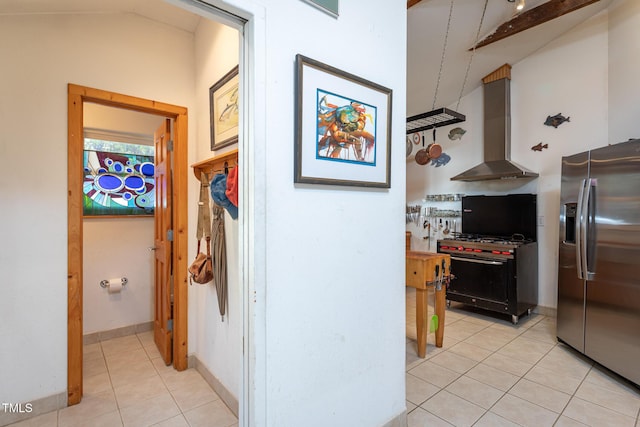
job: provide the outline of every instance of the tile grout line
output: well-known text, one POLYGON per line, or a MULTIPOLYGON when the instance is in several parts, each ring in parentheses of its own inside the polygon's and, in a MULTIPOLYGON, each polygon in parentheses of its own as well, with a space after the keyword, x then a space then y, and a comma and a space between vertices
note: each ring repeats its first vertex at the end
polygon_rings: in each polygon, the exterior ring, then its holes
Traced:
MULTIPOLYGON (((504 393, 487 411, 488 412, 501 400, 521 381, 526 378, 525 377, 528 373, 538 365, 542 359, 550 353, 553 349, 557 347, 557 343, 550 349, 535 363, 522 375, 521 375, 519 380, 517 381, 506 391, 504 393)), ((540 405, 525 399, 519 397, 514 395, 509 395, 521 399, 529 403, 539 407, 550 411, 555 413, 556 412, 551 410, 540 405)), ((553 424, 555 425, 558 421, 563 412, 559 412, 561 413, 557 413, 557 416, 553 424)), ((549 387, 531 380, 526 381, 530 381, 542 386, 549 387)), ((506 419, 517 424, 518 423, 510 419, 500 416, 506 419)), ((499 416, 501 415, 495 414, 499 416)))
MULTIPOLYGON (((556 425, 564 415, 573 420, 573 418, 566 416, 565 412, 572 399, 578 398, 577 394, 581 387, 586 383, 591 383, 588 378, 590 374, 596 369, 594 364, 590 363, 586 373, 577 378, 579 382, 573 390, 568 393, 534 379, 525 378, 532 370, 541 367, 541 363, 555 351, 564 349, 562 344, 557 340, 546 339, 554 335, 553 330, 557 325, 547 322, 551 317, 538 314, 536 320, 514 336, 509 337, 508 341, 494 349, 484 349, 489 350, 489 354, 480 360, 470 359, 475 362, 474 366, 468 369, 463 373, 459 373, 456 379, 441 387, 438 386, 438 391, 420 403, 416 407, 426 410, 421 406, 444 390, 474 405, 479 406, 465 398, 449 391, 445 389, 462 377, 467 375, 470 370, 479 365, 486 362, 486 360, 514 342, 520 337, 532 343, 539 343, 549 345, 549 348, 540 352, 537 360, 533 363, 522 373, 516 375, 517 381, 506 390, 502 392, 502 396, 488 409, 484 413, 479 419, 483 417, 506 395, 521 398, 515 395, 509 393, 524 379, 537 386, 562 393, 568 397, 567 402, 559 412, 557 409, 549 409, 528 399, 522 399, 530 404, 550 412, 557 415, 552 424, 556 425)), ((469 358, 462 354, 458 354, 452 349, 460 343, 473 344, 466 342, 471 338, 501 323, 493 322, 493 324, 476 332, 463 340, 457 342, 452 346, 433 356, 435 358, 442 354, 449 352, 461 357, 469 358)), ((622 413, 617 410, 598 403, 592 404, 604 410, 611 411, 618 414, 632 419, 635 423, 635 427, 640 427, 640 407, 635 416, 622 413)), ((405 372, 414 377, 430 384, 435 385, 429 381, 415 375, 408 370, 405 372)), ((422 365, 425 361, 421 361, 418 365, 412 366, 410 371, 422 365)), ((482 381, 478 381, 486 386, 493 387, 492 385, 482 381)), ((437 363, 430 358, 433 363, 442 366, 446 368, 448 366, 437 363)), ((455 323, 465 319, 458 318, 455 323)), ((497 333, 501 333, 499 329, 495 328, 497 333)), ((408 412, 411 413, 415 411, 415 408, 408 412)), ((437 415, 430 412, 429 413, 437 417, 437 415)), ((413 405, 413 402, 407 401, 413 405)), ((587 399, 586 402, 591 403, 587 399)))
MULTIPOLYGON (((421 406, 423 404, 434 397, 439 394, 443 391, 446 391, 461 399, 482 409, 485 409, 485 412, 473 423, 475 424, 491 410, 495 405, 499 401, 507 395, 509 390, 511 390, 524 376, 528 372, 536 366, 539 361, 547 355, 555 346, 555 345, 550 348, 547 352, 543 354, 539 360, 535 363, 533 365, 524 375, 520 376, 520 380, 519 380, 506 391, 502 391, 503 393, 501 397, 488 409, 483 408, 475 403, 470 401, 465 398, 454 393, 452 393, 446 390, 445 389, 459 379, 467 374, 471 370, 477 366, 485 360, 492 355, 497 353, 501 349, 505 347, 511 343, 516 339, 522 336, 525 332, 529 330, 543 320, 546 316, 540 315, 540 319, 535 323, 534 323, 523 331, 513 337, 503 345, 492 351, 492 353, 480 361, 473 361, 476 362, 474 366, 468 369, 463 373, 462 373, 454 380, 447 384, 443 387, 437 392, 433 395, 428 398, 417 407, 421 407, 424 410, 435 416, 438 416, 432 413, 421 406)), ((492 322, 492 323, 479 330, 463 340, 458 342, 466 342, 466 340, 485 330, 489 329, 498 323, 492 322)), ((478 380, 475 380, 487 386, 496 388, 491 385, 478 380)), ((443 354, 452 350, 449 348, 438 354, 443 354)), ((542 406, 538 405, 533 402, 526 401, 532 404, 543 408, 542 406)), ((461 357, 467 357, 459 355, 454 352, 451 353, 461 357)), ((474 323, 474 322, 467 321, 470 323, 474 323)), ((458 319, 459 321, 464 319, 458 319)), ((419 364, 415 367, 420 366, 419 364)), ((517 425, 518 423, 513 422, 517 425)), ((481 324, 475 323, 477 325, 481 324)), ((429 383, 426 379, 425 381, 429 383)), ((558 418, 560 415, 558 413, 558 418)), ((468 358, 466 359, 473 360, 468 358)), ((429 384, 436 385, 431 383, 429 384)), ((511 419, 510 421, 514 422, 511 419)), ((453 371, 457 373, 459 372, 453 371)), ((441 419, 443 418, 437 417, 441 419)), ((466 343, 472 345, 472 344, 466 343)), ((456 323, 458 322, 453 322, 456 323)))
MULTIPOLYGON (((520 379, 513 384, 508 390, 505 391, 497 389, 503 393, 497 401, 488 408, 484 410, 486 411, 473 423, 474 425, 488 413, 489 413, 494 406, 508 394, 511 389, 523 379, 526 374, 538 364, 540 360, 546 356, 555 346, 550 349, 535 363, 532 366, 529 370, 519 377, 520 379)), ((524 331, 515 336, 509 341, 503 345, 492 352, 491 354, 480 361, 473 367, 469 369, 463 374, 460 376, 463 376, 471 370, 480 364, 485 360, 491 356, 498 353, 502 349, 504 348, 518 338, 522 336, 526 331, 524 331)), ((461 396, 459 396, 454 393, 451 393, 462 399, 477 406, 480 406, 472 402, 461 396)), ((520 425, 520 424, 510 419, 501 416, 497 414, 494 414, 516 424, 520 425)), ((490 387, 495 388, 491 385, 475 379, 470 377, 470 378, 483 384, 490 387)), ((529 330, 543 319, 541 318, 538 322, 530 326, 527 330, 529 330)), ((528 402, 542 408, 541 406, 527 400, 523 399, 528 402)), ((491 325, 484 329, 489 328, 494 325, 491 325)), ((447 387, 453 383, 446 385, 447 387)), ((478 331, 477 333, 482 332, 478 331)), ((461 342, 465 342, 465 340, 461 342)), ((486 365, 490 367, 490 365, 486 365)))
MULTIPOLYGON (((587 372, 584 377, 580 382, 571 395, 571 396, 562 410, 561 415, 571 419, 577 422, 581 422, 579 420, 575 420, 575 419, 567 415, 564 415, 564 413, 567 408, 571 402, 574 398, 580 398, 575 395, 585 381, 590 372, 593 370, 594 366, 593 363, 590 368, 587 372)), ((560 420, 558 419, 554 425, 560 420)))
MULTIPOLYGON (((520 337, 534 341, 548 344, 552 344, 552 343, 534 338, 527 338, 522 335, 529 331, 537 325, 544 321, 548 316, 540 315, 539 314, 540 318, 536 322, 532 324, 524 330, 513 337, 503 345, 492 351, 488 356, 479 361, 474 360, 475 364, 474 366, 468 369, 454 380, 440 389, 438 392, 428 398, 423 402, 418 405, 419 407, 426 402, 434 397, 442 391, 452 384, 459 379, 467 374, 470 370, 474 368, 499 351, 511 343, 515 340, 520 337)), ((501 396, 490 408, 486 409, 484 413, 473 423, 475 424, 491 410, 500 400, 504 398, 505 395, 509 394, 509 391, 524 378, 527 374, 529 372, 539 364, 541 360, 549 354, 552 350, 558 346, 557 341, 552 347, 543 354, 525 373, 519 376, 519 380, 510 387, 507 391, 503 391, 501 396)), ((488 325, 484 328, 476 332, 470 336, 459 342, 466 342, 466 340, 485 330, 490 329, 492 326, 500 324, 498 323, 492 322, 492 324, 488 325)), ((474 405, 484 409, 475 403, 470 401, 465 398, 454 393, 452 394, 474 405)), ((468 358, 466 356, 460 355, 454 352, 450 348, 438 354, 443 354, 449 351, 454 354, 458 356, 468 358)), ((531 404, 539 407, 545 409, 549 410, 542 406, 528 400, 522 399, 531 404)), ((558 418, 562 415, 562 411, 561 413, 557 413, 556 421, 554 421, 554 425, 560 419, 558 418)), ((475 380, 487 386, 495 388, 492 385, 484 383, 485 382, 475 380)), ((546 387, 548 386, 531 381, 539 385, 546 387)), ((409 412, 414 412, 415 408, 414 409, 409 412)), ((408 373, 411 375, 415 377, 415 375, 408 373)), ((411 368, 413 369, 420 365, 411 368)), ((548 411, 555 413, 555 411, 548 411)), ((458 319, 459 321, 464 319, 458 319)), ((474 344, 466 343, 472 345, 474 344)), ((433 414, 431 415, 438 416, 433 414)), ((515 424, 519 423, 514 422, 515 424)), ((512 422, 514 421, 508 420, 512 422)), ((425 410, 424 408, 421 409, 425 410)), ((472 323, 474 322, 469 322, 472 323)), ((472 360, 474 359, 469 359, 472 360)), ((491 365, 486 365, 489 366, 491 365)), ((527 380, 530 381, 532 380, 527 380)))
MULTIPOLYGON (((179 413, 186 422, 190 424, 187 420, 182 409, 176 400, 175 397, 169 388, 161 374, 146 350, 146 349, 137 333, 136 336, 142 347, 146 355, 164 386, 171 397, 172 400, 178 409, 179 413)), ((170 419, 177 415, 173 415, 166 419, 158 421, 153 425, 161 423, 170 419)), ((124 419, 123 421, 123 427, 124 425, 124 419)))

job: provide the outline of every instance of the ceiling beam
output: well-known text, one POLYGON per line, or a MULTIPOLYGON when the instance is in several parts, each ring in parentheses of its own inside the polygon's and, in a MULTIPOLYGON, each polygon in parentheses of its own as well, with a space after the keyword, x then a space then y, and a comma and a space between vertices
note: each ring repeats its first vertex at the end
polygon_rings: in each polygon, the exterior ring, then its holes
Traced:
POLYGON ((407 3, 407 9, 421 2, 423 0, 408 0, 407 3))
POLYGON ((494 32, 478 42, 475 48, 479 48, 503 39, 561 16, 596 2, 600 0, 549 0, 549 1, 520 14, 499 26, 494 32))

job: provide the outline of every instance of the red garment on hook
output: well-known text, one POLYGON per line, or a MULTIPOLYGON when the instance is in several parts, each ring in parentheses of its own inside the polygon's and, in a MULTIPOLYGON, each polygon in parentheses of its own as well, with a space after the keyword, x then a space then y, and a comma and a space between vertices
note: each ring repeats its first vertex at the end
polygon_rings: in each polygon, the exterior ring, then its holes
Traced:
POLYGON ((225 194, 234 206, 238 207, 238 168, 237 166, 230 170, 227 178, 225 194))

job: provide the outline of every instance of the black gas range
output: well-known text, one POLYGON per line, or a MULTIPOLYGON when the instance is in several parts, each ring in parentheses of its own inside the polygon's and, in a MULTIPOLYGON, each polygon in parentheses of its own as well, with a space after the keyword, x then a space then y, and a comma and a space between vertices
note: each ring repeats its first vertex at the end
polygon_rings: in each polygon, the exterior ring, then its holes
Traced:
POLYGON ((523 235, 501 236, 489 236, 470 234, 463 234, 461 233, 450 238, 443 239, 438 241, 438 252, 447 253, 453 255, 468 256, 477 258, 500 259, 514 259, 515 249, 524 244, 528 244, 534 242, 530 239, 526 239, 523 235))
POLYGON ((512 323, 517 324, 520 316, 531 311, 537 305, 538 293, 538 249, 536 239, 536 220, 535 195, 515 195, 511 196, 479 196, 463 197, 462 233, 446 239, 437 240, 437 252, 451 254, 451 279, 447 289, 447 302, 455 301, 483 309, 510 315, 512 323))

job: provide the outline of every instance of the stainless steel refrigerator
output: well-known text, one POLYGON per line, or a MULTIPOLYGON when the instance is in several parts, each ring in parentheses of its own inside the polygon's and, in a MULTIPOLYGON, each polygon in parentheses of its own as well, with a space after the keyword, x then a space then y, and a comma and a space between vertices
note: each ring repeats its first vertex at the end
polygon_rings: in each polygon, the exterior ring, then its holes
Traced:
POLYGON ((604 366, 635 383, 640 383, 640 139, 624 142, 562 158, 562 167, 558 283, 557 338, 604 366))

